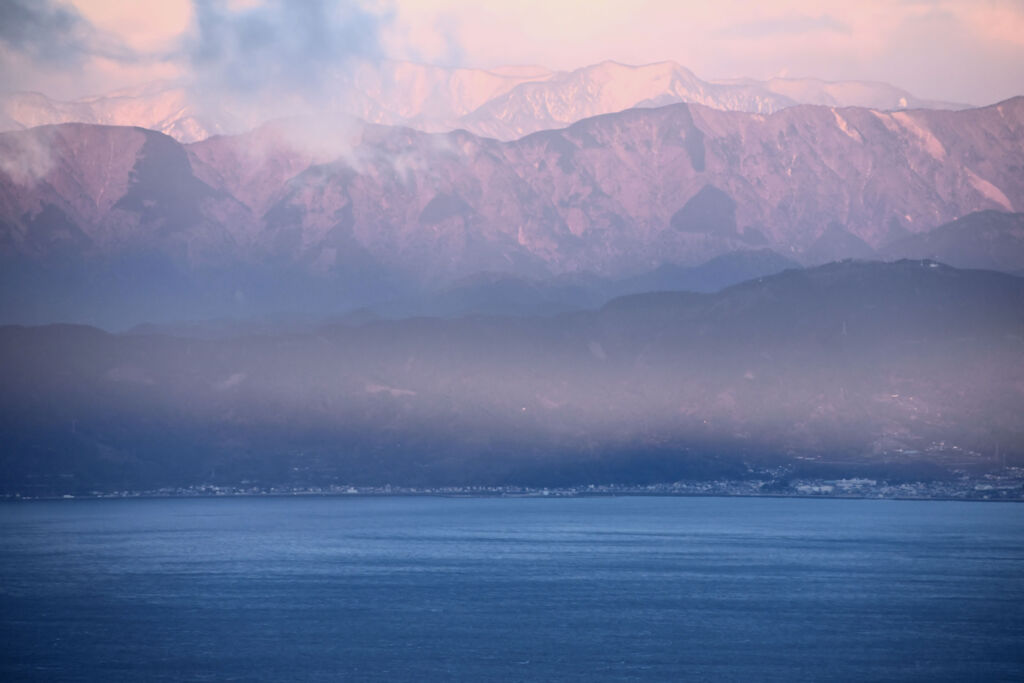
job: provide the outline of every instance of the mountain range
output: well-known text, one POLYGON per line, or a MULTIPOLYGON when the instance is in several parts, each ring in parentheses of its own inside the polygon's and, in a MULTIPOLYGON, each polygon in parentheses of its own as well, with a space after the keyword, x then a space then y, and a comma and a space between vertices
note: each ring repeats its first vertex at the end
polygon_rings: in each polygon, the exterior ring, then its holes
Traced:
POLYGON ((890 258, 928 258, 961 268, 986 269, 1020 274, 1024 274, 1021 265, 1024 261, 1024 214, 993 211, 984 211, 965 216, 931 231, 908 236, 891 243, 880 251, 880 256, 890 258))
POLYGON ((195 142, 217 134, 239 134, 255 128, 274 117, 314 113, 326 117, 349 116, 373 123, 410 127, 430 133, 464 129, 479 136, 510 140, 541 130, 561 128, 585 118, 640 107, 651 107, 677 103, 695 103, 718 109, 768 114, 799 104, 866 107, 881 110, 917 108, 962 109, 968 106, 920 99, 889 84, 857 81, 829 82, 813 79, 792 79, 704 81, 673 61, 634 66, 608 61, 570 71, 555 71, 540 67, 506 67, 491 69, 450 68, 398 61, 356 64, 324 89, 325 94, 290 105, 259 103, 223 91, 214 95, 186 84, 156 82, 72 101, 57 101, 38 93, 11 93, 0 97, 0 131, 71 122, 141 127, 162 132, 182 142, 195 142))
POLYGON ((921 101, 891 85, 793 80, 705 82, 673 62, 633 67, 607 62, 566 73, 534 67, 472 70, 387 62, 355 68, 298 111, 162 82, 67 104, 24 93, 0 99, 0 197, 0 493, 43 495, 195 485, 566 485, 740 478, 803 467, 834 476, 888 476, 896 470, 954 477, 953 471, 1024 460, 1024 96, 977 109, 921 101))
MULTIPOLYGON (((923 233, 977 211, 1016 212, 1024 205, 1024 97, 964 111, 884 111, 804 105, 765 115, 679 104, 599 116, 506 143, 462 131, 433 134, 350 119, 281 121, 238 136, 218 136, 186 146, 160 133, 139 128, 68 124, 0 134, 0 262, 4 263, 0 315, 9 322, 81 321, 118 326, 191 317, 248 314, 279 310, 335 312, 447 289, 484 271, 533 281, 568 277, 619 281, 668 267, 689 268, 730 253, 768 249, 786 259, 812 265, 842 258, 911 255, 923 233), (89 317, 99 306, 107 318, 89 317)), ((1000 247, 999 269, 1024 270, 1017 251, 1000 247)), ((994 229, 1016 245, 1021 231, 999 224, 994 229)), ((972 239, 968 226, 948 232, 972 239)))

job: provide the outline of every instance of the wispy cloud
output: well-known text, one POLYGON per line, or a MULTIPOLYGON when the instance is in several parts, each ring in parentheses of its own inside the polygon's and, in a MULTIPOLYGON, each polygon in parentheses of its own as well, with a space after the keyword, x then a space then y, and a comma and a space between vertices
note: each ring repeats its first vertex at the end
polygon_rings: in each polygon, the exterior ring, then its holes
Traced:
POLYGON ((5 175, 18 185, 27 186, 36 182, 47 174, 53 166, 53 153, 52 148, 53 128, 34 128, 29 134, 12 136, 6 136, 0 140, 0 174, 5 175))

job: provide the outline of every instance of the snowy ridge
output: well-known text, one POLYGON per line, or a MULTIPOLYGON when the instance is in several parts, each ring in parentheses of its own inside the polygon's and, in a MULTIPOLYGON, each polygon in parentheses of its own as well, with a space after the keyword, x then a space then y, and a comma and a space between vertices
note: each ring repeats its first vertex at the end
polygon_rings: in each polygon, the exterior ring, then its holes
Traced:
POLYGON ((884 83, 856 82, 830 82, 814 79, 795 79, 704 81, 674 61, 635 66, 608 61, 563 73, 534 66, 501 67, 493 69, 448 68, 394 60, 376 64, 364 63, 338 78, 323 101, 304 105, 301 111, 264 111, 250 103, 235 107, 228 96, 211 100, 179 83, 157 82, 68 102, 54 100, 38 93, 17 93, 0 96, 0 130, 16 130, 40 125, 73 122, 144 127, 169 135, 182 142, 193 142, 218 134, 241 133, 284 114, 350 115, 374 123, 406 126, 429 132, 445 132, 462 128, 480 136, 509 140, 542 130, 561 128, 588 117, 639 107, 653 107, 683 102, 700 104, 716 109, 769 114, 797 104, 819 104, 838 107, 859 106, 882 110, 914 108, 957 109, 965 106, 918 99, 906 91, 884 83))

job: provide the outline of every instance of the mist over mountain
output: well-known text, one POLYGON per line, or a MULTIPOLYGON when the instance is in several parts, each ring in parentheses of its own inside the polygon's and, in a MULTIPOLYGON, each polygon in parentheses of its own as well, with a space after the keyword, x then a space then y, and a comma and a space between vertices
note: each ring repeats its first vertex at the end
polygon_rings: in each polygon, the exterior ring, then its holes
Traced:
POLYGON ((201 86, 159 81, 69 102, 55 101, 39 93, 13 93, 0 96, 0 131, 71 122, 131 126, 157 130, 188 144, 214 135, 242 133, 285 115, 349 116, 379 124, 405 126, 432 133, 464 129, 480 136, 511 140, 542 130, 561 128, 588 117, 630 109, 680 103, 694 103, 724 110, 770 113, 799 104, 864 107, 882 110, 926 108, 959 109, 969 106, 918 99, 906 91, 887 84, 856 81, 832 82, 810 79, 703 81, 681 65, 671 62, 633 66, 607 61, 569 71, 554 71, 541 67, 503 67, 492 69, 452 68, 389 60, 357 63, 332 80, 330 92, 314 105, 306 102, 291 111, 285 104, 273 107, 233 101, 229 91, 210 99, 201 86))
POLYGON ((1024 455, 1024 279, 985 271, 956 270, 927 260, 890 263, 848 262, 761 278, 714 294, 678 293, 643 294, 615 300, 599 310, 544 318, 473 317, 450 320, 420 319, 331 326, 300 334, 265 334, 210 340, 146 334, 114 335, 75 325, 0 328, 0 407, 5 491, 64 492, 216 482, 433 485, 506 483, 539 485, 664 481, 688 477, 745 477, 749 466, 779 465, 802 458, 838 475, 854 475, 877 463, 963 468, 990 462, 996 448, 1012 460, 1024 455))
MULTIPOLYGON (((1024 204, 1024 97, 977 110, 887 112, 800 105, 766 116, 682 104, 606 115, 505 143, 460 132, 438 135, 338 118, 329 126, 307 121, 279 122, 240 136, 219 136, 190 146, 144 129, 67 124, 0 135, 0 259, 4 263, 0 315, 8 322, 78 321, 123 328, 137 323, 273 313, 335 314, 449 290, 483 271, 536 282, 565 276, 606 282, 641 277, 664 266, 691 268, 730 253, 766 250, 806 264, 872 256, 893 243, 978 210, 1014 211, 1024 204)), ((600 304, 601 289, 593 288, 583 299, 600 304)), ((1015 270, 1011 252, 1005 252, 1003 270, 1015 270)))

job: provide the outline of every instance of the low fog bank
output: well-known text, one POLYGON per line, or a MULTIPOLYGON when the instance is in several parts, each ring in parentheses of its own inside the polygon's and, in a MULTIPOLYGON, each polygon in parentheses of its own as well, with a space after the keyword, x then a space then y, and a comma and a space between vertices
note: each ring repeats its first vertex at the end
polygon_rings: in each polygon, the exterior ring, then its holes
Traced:
POLYGON ((892 263, 848 262, 782 273, 708 294, 674 292, 620 297, 599 310, 544 317, 422 318, 324 326, 304 333, 256 334, 204 340, 160 334, 108 334, 94 328, 68 325, 0 328, 0 429, 4 492, 61 493, 207 483, 405 485, 568 485, 749 477, 758 468, 793 462, 838 475, 925 473, 930 476, 1001 461, 1024 462, 1024 280, 995 272, 958 270, 925 260, 892 263))

